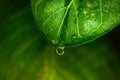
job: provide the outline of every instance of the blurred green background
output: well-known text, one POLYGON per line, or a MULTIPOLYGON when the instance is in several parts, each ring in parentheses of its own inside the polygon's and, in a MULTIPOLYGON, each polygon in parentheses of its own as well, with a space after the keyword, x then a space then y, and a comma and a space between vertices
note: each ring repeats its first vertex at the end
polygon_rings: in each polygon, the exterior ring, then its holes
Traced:
POLYGON ((69 48, 65 49, 65 54, 61 56, 57 55, 55 51, 55 46, 52 45, 45 40, 40 34, 35 24, 30 7, 30 1, 28 0, 0 0, 0 80, 120 80, 120 46, 119 48, 120 42, 120 27, 118 26, 113 30, 105 35, 91 42, 81 46, 69 48))

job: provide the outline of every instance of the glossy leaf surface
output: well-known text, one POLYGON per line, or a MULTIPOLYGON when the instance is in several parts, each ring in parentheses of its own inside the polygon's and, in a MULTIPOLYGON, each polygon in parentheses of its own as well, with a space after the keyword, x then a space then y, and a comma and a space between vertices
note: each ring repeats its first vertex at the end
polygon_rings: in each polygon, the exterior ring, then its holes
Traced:
POLYGON ((36 19, 39 28, 46 38, 51 42, 56 45, 61 46, 73 46, 80 45, 87 42, 92 40, 104 34, 112 29, 119 24, 120 24, 120 0, 33 0, 31 1, 34 17, 35 15, 35 21, 36 19))
MULTIPOLYGON (((9 5, 2 5, 3 9, 6 6, 7 6, 5 11, 1 12, 3 15, 1 16, 5 18, 4 19, 0 17, 1 22, 0 23, 0 80, 120 80, 120 61, 116 51, 111 42, 110 43, 110 38, 104 36, 88 44, 78 47, 70 48, 66 50, 65 49, 65 54, 62 56, 57 55, 55 52, 55 47, 47 43, 42 37, 39 33, 38 29, 35 26, 33 18, 31 13, 31 9, 29 7, 25 7, 21 9, 17 8, 17 12, 12 9, 16 8, 12 5, 13 8, 9 8, 10 4, 9 5), (9 13, 9 11, 12 11, 12 14, 9 13), (6 14, 8 14, 7 18, 6 14)), ((25 1, 19 0, 21 3, 19 4, 21 4, 25 1)), ((2 0, 7 2, 10 0, 2 0)))

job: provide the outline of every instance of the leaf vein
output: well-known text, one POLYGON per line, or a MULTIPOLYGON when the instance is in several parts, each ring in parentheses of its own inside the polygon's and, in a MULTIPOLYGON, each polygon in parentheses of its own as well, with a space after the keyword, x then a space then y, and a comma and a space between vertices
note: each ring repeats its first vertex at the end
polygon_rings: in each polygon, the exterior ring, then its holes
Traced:
POLYGON ((98 30, 101 26, 103 24, 102 21, 103 19, 102 18, 103 16, 102 11, 103 13, 102 8, 102 0, 98 0, 100 1, 100 23, 96 28, 94 31, 93 30, 91 34, 98 30))
POLYGON ((38 5, 44 0, 42 0, 38 1, 35 5, 35 16, 38 17, 37 12, 38 14, 38 9, 37 11, 38 5))
POLYGON ((74 0, 72 0, 73 2, 73 3, 75 10, 76 16, 77 20, 76 18, 77 22, 76 20, 77 29, 78 37, 81 37, 79 30, 79 22, 78 24, 79 20, 79 19, 77 15, 78 15, 77 10, 76 4, 75 4, 74 0))
POLYGON ((73 0, 71 0, 71 1, 67 7, 66 6, 66 11, 64 15, 59 29, 57 35, 57 40, 60 34, 60 32, 62 29, 63 24, 66 17, 69 9, 71 5, 73 2, 73 0))
POLYGON ((48 20, 56 14, 65 9, 67 8, 65 7, 58 9, 57 11, 50 16, 44 21, 43 26, 47 23, 48 20))

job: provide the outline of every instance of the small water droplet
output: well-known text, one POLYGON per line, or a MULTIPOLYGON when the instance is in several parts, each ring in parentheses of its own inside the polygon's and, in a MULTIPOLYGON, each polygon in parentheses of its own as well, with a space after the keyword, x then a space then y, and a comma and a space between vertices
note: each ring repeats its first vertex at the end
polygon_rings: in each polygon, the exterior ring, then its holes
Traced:
POLYGON ((76 41, 77 40, 77 36, 75 35, 73 35, 71 39, 73 40, 71 41, 76 41))
POLYGON ((57 47, 56 49, 56 53, 59 55, 63 55, 64 53, 64 48, 66 47, 57 47))
POLYGON ((75 34, 74 36, 73 34, 72 39, 76 39, 77 38, 75 34))

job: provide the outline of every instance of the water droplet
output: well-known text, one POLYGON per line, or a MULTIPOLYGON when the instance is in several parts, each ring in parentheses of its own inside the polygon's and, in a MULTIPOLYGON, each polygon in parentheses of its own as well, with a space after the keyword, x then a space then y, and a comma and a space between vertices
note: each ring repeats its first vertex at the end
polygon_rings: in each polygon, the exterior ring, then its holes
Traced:
POLYGON ((76 41, 77 40, 77 36, 75 35, 74 35, 71 37, 72 41, 76 41))
POLYGON ((73 34, 72 39, 76 39, 77 38, 75 34, 74 36, 73 34))
POLYGON ((64 48, 66 47, 57 47, 56 49, 56 53, 59 55, 63 55, 64 53, 64 48))

